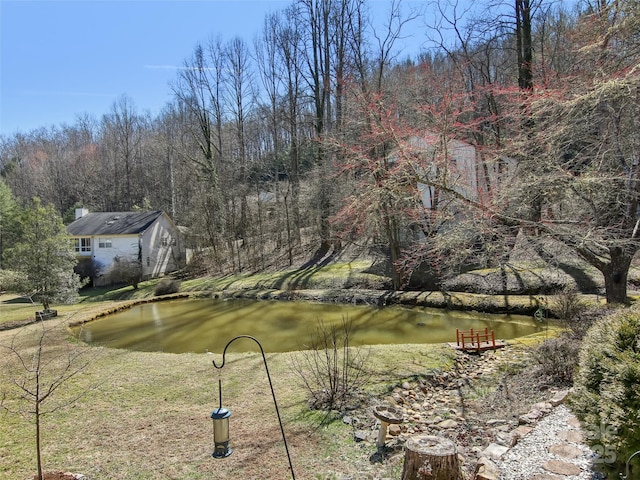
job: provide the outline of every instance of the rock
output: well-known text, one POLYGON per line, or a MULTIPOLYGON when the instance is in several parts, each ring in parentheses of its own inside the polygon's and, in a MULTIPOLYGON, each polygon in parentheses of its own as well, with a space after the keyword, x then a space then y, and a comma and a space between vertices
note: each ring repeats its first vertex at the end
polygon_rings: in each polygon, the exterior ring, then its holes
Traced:
POLYGON ((360 442, 369 441, 370 439, 371 432, 364 430, 356 430, 354 433, 354 441, 356 442, 360 442))
POLYGON ((505 446, 509 448, 513 447, 517 443, 518 437, 512 432, 497 432, 495 439, 495 443, 505 446))
POLYGON ((428 423, 431 424, 437 424, 443 421, 442 417, 440 416, 436 416, 428 420, 428 423))
POLYGON ((556 392, 552 398, 549 401, 550 404, 555 407, 563 403, 566 399, 569 394, 569 390, 563 390, 556 392))
POLYGON ((502 419, 491 419, 486 422, 488 426, 502 425, 506 423, 506 420, 502 419))
POLYGON ((584 440, 584 435, 581 431, 575 430, 567 430, 558 432, 557 437, 561 440, 574 443, 582 443, 584 440))
POLYGON ((519 424, 531 424, 537 422, 543 415, 541 411, 536 409, 531 409, 528 413, 520 416, 519 419, 519 424))
POLYGON ((571 445, 559 444, 555 444, 557 445, 552 445, 548 448, 549 452, 557 456, 567 459, 573 459, 581 457, 583 453, 581 449, 578 448, 571 445))
POLYGON ((542 414, 546 414, 552 411, 553 407, 550 402, 538 402, 532 406, 531 410, 536 410, 542 413, 542 414))
POLYGON ((504 445, 500 445, 496 443, 492 443, 484 449, 481 455, 489 458, 494 460, 498 460, 510 449, 504 445))
POLYGON ((571 426, 578 428, 581 426, 579 419, 574 415, 573 415, 568 419, 567 423, 571 426))
POLYGON ((541 474, 536 474, 529 480, 559 480, 563 479, 563 477, 553 474, 543 473, 541 474))
POLYGON ((388 430, 388 434, 392 436, 397 436, 401 434, 402 430, 401 426, 396 424, 393 424, 389 426, 388 430))
POLYGON ((493 461, 486 457, 481 457, 478 461, 476 468, 475 480, 496 480, 501 476, 498 468, 493 461))
POLYGON ((523 437, 530 433, 533 429, 534 428, 525 425, 521 425, 517 427, 511 432, 516 436, 516 440, 518 440, 523 437))
POLYGON ((550 460, 541 465, 544 469, 552 473, 569 476, 575 475, 579 475, 582 471, 580 467, 574 464, 558 460, 550 460))
POLYGON ((458 426, 458 422, 455 422, 457 421, 450 419, 448 419, 441 422, 437 425, 438 427, 447 429, 450 428, 455 428, 458 426))

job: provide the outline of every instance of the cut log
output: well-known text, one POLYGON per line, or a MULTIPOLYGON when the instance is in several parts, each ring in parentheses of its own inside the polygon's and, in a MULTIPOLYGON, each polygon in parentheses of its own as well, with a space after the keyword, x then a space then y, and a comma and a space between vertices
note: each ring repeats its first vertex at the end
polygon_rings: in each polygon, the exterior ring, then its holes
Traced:
POLYGON ((464 480, 460 467, 456 444, 447 438, 425 435, 410 437, 406 445, 402 480, 464 480))

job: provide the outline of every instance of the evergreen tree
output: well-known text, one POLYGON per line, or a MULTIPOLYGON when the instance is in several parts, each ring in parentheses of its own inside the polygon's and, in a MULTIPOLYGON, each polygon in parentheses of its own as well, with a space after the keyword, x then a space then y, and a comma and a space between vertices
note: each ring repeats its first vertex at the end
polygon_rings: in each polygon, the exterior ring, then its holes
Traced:
POLYGON ((73 246, 67 235, 61 218, 52 205, 43 206, 38 198, 34 198, 31 206, 17 213, 18 241, 5 251, 7 267, 19 273, 21 278, 17 290, 22 294, 38 299, 46 311, 52 302, 69 303, 76 299, 81 284, 79 276, 74 271, 76 260, 73 246))

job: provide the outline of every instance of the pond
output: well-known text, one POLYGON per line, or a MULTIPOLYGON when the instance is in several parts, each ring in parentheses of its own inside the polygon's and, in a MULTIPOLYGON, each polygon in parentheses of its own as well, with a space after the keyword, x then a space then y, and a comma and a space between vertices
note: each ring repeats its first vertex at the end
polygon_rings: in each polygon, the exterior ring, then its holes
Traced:
MULTIPOLYGON (((258 339, 266 352, 280 352, 300 350, 308 347, 321 321, 326 325, 341 325, 343 319, 351 324, 351 345, 360 345, 451 342, 456 340, 456 330, 483 329, 494 330, 496 339, 508 339, 535 333, 545 327, 530 317, 511 315, 496 315, 425 308, 396 306, 375 307, 356 305, 237 299, 181 299, 139 305, 86 324, 75 329, 76 336, 88 343, 138 351, 158 351, 174 353, 197 352, 221 353, 229 340, 238 335, 250 335, 258 339)), ((248 340, 239 340, 230 347, 229 351, 257 351, 257 344, 248 340)))

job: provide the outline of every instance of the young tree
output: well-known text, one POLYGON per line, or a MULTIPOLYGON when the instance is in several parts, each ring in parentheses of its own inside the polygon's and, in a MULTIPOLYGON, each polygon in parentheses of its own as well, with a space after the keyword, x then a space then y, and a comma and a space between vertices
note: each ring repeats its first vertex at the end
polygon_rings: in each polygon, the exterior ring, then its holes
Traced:
POLYGON ((2 383, 10 386, 3 394, 0 400, 0 407, 10 413, 32 417, 35 428, 37 479, 45 479, 42 458, 42 421, 44 417, 72 404, 88 393, 93 387, 82 388, 76 393, 65 395, 62 387, 74 377, 86 370, 100 351, 69 343, 66 337, 66 327, 61 324, 46 326, 44 321, 40 321, 35 330, 29 329, 22 329, 14 336, 9 344, 0 345, 2 364, 0 374, 9 380, 2 383))
POLYGON ((37 298, 43 305, 44 309, 48 310, 52 302, 73 302, 77 296, 81 283, 79 276, 73 271, 77 261, 73 246, 67 235, 61 218, 52 205, 42 206, 40 201, 36 196, 31 206, 18 213, 17 218, 18 240, 13 246, 5 251, 7 266, 23 276, 23 287, 20 293, 37 298))

